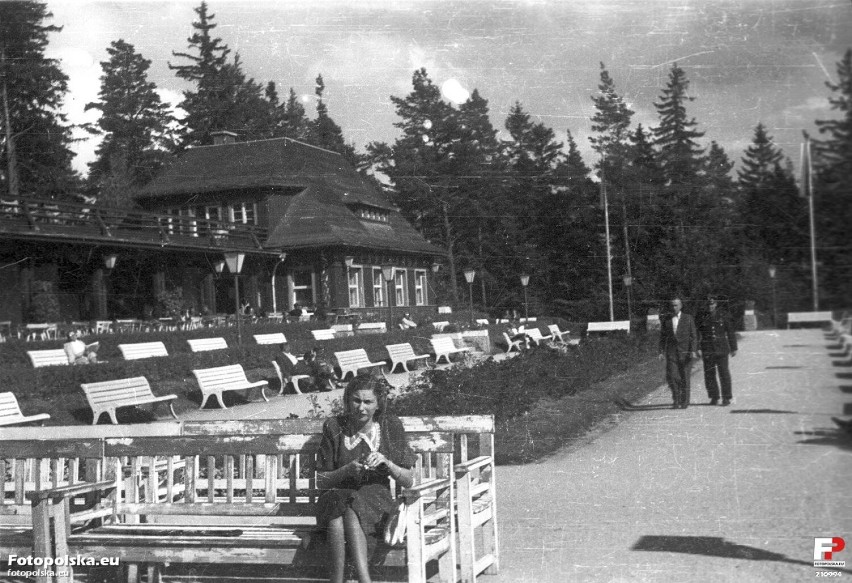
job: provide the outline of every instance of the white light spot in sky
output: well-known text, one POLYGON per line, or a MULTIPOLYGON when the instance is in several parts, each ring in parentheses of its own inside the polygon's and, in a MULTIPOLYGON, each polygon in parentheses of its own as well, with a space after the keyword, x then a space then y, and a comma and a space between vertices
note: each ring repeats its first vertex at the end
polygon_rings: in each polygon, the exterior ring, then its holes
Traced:
POLYGON ((430 141, 430 137, 427 135, 423 134, 422 137, 423 141, 428 144, 430 141))
POLYGON ((431 129, 433 124, 432 124, 431 120, 427 119, 425 120, 424 120, 422 124, 425 129, 431 129))
POLYGON ((461 85, 458 80, 452 78, 447 80, 442 84, 441 89, 442 95, 448 100, 458 105, 467 101, 470 96, 470 92, 461 85))

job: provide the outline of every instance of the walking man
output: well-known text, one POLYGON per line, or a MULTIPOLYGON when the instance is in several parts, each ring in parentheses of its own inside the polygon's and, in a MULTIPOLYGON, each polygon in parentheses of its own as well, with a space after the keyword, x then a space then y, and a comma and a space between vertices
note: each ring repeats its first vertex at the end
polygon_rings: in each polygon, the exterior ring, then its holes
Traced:
POLYGON ((721 385, 722 406, 730 405, 732 398, 732 383, 729 365, 729 356, 734 357, 737 351, 737 340, 729 315, 718 307, 718 297, 711 295, 708 299, 707 313, 701 318, 698 328, 704 373, 705 383, 711 405, 718 405, 721 385))
POLYGON ((660 338, 660 358, 665 358, 666 364, 666 379, 673 396, 673 409, 686 409, 690 401, 690 381, 692 362, 696 355, 698 348, 698 337, 694 320, 691 315, 682 312, 682 302, 680 298, 676 297, 671 300, 671 316, 662 323, 660 338))

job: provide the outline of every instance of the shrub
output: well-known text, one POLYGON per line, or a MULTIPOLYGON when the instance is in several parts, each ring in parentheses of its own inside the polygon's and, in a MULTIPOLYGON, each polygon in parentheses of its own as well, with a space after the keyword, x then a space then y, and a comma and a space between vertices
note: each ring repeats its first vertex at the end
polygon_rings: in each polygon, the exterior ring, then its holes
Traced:
POLYGON ((624 371, 641 359, 650 356, 655 351, 655 343, 652 338, 639 335, 591 339, 580 346, 565 349, 542 347, 525 352, 517 357, 498 362, 492 359, 471 366, 429 370, 415 380, 413 389, 394 399, 394 411, 401 415, 443 415, 494 414, 497 422, 523 415, 544 398, 557 399, 587 390, 597 382, 624 371))

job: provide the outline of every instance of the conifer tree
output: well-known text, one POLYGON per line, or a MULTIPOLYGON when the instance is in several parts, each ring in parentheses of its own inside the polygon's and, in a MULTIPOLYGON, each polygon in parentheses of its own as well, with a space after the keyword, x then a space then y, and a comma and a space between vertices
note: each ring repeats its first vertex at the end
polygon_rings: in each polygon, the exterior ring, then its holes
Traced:
POLYGON ((294 139, 305 141, 309 138, 310 120, 307 118, 305 109, 298 97, 293 88, 290 88, 287 101, 281 106, 283 110, 281 114, 280 131, 280 135, 294 139))
POLYGON ((69 147, 71 137, 65 116, 59 112, 67 87, 68 78, 61 70, 58 62, 45 56, 49 33, 62 31, 60 27, 43 23, 52 16, 44 3, 34 1, 0 2, 0 115, 3 121, 2 139, 2 176, 5 191, 14 197, 22 195, 59 196, 78 185, 78 178, 71 168, 72 153, 69 147))
POLYGON ((701 157, 703 151, 695 140, 702 137, 704 133, 695 129, 698 125, 695 119, 687 116, 686 105, 695 98, 688 95, 689 82, 683 70, 675 62, 671 69, 667 86, 663 89, 658 102, 653 103, 660 118, 660 125, 653 130, 661 167, 667 180, 673 185, 695 185, 695 181, 702 164, 701 157))
POLYGON ((317 75, 315 93, 317 97, 317 117, 310 124, 310 141, 315 145, 342 154, 352 165, 357 165, 358 160, 353 146, 345 142, 341 128, 329 115, 327 106, 324 101, 323 96, 325 85, 321 75, 317 75))
POLYGON ((746 149, 742 162, 742 167, 737 171, 740 187, 745 190, 758 189, 764 188, 764 183, 772 177, 776 166, 782 161, 783 154, 774 144, 761 121, 755 128, 751 145, 746 149))
POLYGON ((161 101, 153 82, 148 81, 147 74, 151 62, 136 52, 134 46, 122 40, 116 40, 106 49, 110 59, 101 63, 102 71, 99 101, 86 104, 86 110, 94 109, 100 111, 101 117, 90 132, 104 136, 96 152, 96 159, 90 165, 89 181, 96 185, 117 180, 126 182, 130 188, 144 185, 162 164, 165 156, 172 146, 169 125, 173 120, 166 105, 161 101))
POLYGON ((267 137, 273 124, 270 114, 269 102, 265 100, 263 86, 245 76, 238 54, 231 62, 227 61, 230 50, 219 37, 212 37, 212 31, 218 26, 214 22, 215 15, 208 13, 207 3, 203 1, 199 7, 194 9, 199 19, 192 24, 194 32, 187 40, 189 52, 172 52, 173 56, 188 60, 189 64, 176 65, 168 64, 179 78, 191 82, 195 89, 185 91, 181 107, 186 113, 181 146, 212 144, 212 131, 225 130, 241 133, 243 141, 267 137))
POLYGON ((846 306, 852 304, 852 290, 848 282, 852 279, 852 246, 850 242, 849 228, 852 223, 852 124, 852 49, 848 49, 837 65, 837 83, 826 82, 832 93, 828 100, 837 118, 816 121, 823 140, 815 141, 816 153, 814 160, 818 170, 814 199, 816 228, 818 243, 818 259, 823 265, 818 276, 823 289, 821 302, 830 306, 846 306))

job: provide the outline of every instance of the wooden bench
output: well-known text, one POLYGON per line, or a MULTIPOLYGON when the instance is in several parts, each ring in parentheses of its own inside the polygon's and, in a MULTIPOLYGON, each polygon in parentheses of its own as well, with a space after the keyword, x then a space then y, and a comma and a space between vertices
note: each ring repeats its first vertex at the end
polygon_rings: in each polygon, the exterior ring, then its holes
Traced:
POLYGON ((490 324, 489 323, 488 319, 482 318, 475 320, 476 324, 482 326, 487 326, 490 324))
POLYGON ((504 340, 506 344, 506 354, 512 353, 513 349, 518 351, 516 352, 521 352, 521 344, 524 340, 520 338, 514 340, 510 337, 508 333, 504 332, 503 333, 504 340))
POLYGON ((123 344, 119 344, 118 347, 122 354, 124 360, 134 360, 155 357, 164 357, 169 355, 163 342, 147 342, 145 343, 123 344))
MULTIPOLYGON (((213 423, 209 434, 192 434, 193 428, 181 437, 129 437, 103 439, 103 457, 113 460, 116 478, 38 491, 33 494, 34 556, 119 556, 129 579, 136 580, 141 569, 146 569, 149 581, 160 581, 164 565, 179 563, 243 564, 257 568, 266 565, 328 566, 329 549, 321 544, 308 544, 319 495, 316 480, 316 456, 321 436, 321 420, 282 420, 277 431, 272 424, 259 423, 260 432, 254 433, 251 422, 237 423, 239 430, 224 434, 220 428, 234 426, 230 422, 213 423), (166 495, 156 495, 161 486, 157 474, 148 472, 147 478, 133 470, 146 460, 177 456, 185 460, 185 469, 165 484, 166 495), (94 500, 90 508, 78 512, 69 502, 86 494, 94 500), (80 514, 92 522, 84 526, 80 514)), ((443 582, 456 582, 456 574, 453 456, 453 434, 436 432, 407 432, 405 436, 418 458, 414 469, 415 485, 397 492, 405 502, 406 540, 404 548, 389 548, 380 543, 372 558, 381 570, 401 572, 403 581, 426 583, 427 567, 436 562, 443 582)))
POLYGON ((352 324, 335 324, 330 327, 335 332, 335 337, 339 337, 354 336, 354 328, 352 324))
POLYGON ((358 325, 357 329, 356 329, 359 334, 364 333, 371 333, 375 334, 387 332, 387 326, 385 322, 366 322, 358 325))
POLYGON ((525 332, 529 337, 538 346, 540 346, 542 342, 552 340, 552 335, 544 336, 541 332, 539 328, 535 327, 534 328, 526 329, 525 332))
POLYGON ((27 351, 27 354, 34 368, 59 365, 69 365, 68 355, 66 354, 64 349, 51 349, 45 350, 27 351))
POLYGON ((565 340, 565 336, 569 335, 571 331, 561 331, 557 324, 552 324, 547 327, 551 334, 551 338, 558 343, 571 345, 575 346, 579 345, 580 341, 579 339, 571 339, 567 341, 565 340))
POLYGON ((473 349, 470 347, 457 348, 453 342, 452 338, 446 337, 440 337, 436 338, 432 337, 430 342, 434 352, 436 360, 436 365, 443 357, 446 361, 448 365, 451 361, 449 357, 453 354, 469 352, 473 349))
POLYGON ((452 313, 452 308, 449 306, 439 306, 438 309, 438 313, 441 314, 448 314, 452 313))
POLYGON ((375 367, 382 367, 387 364, 384 362, 375 363, 370 361, 365 349, 353 349, 355 350, 341 351, 334 353, 340 368, 340 379, 344 381, 350 372, 356 377, 359 370, 375 367))
POLYGON ((279 395, 283 395, 286 384, 291 384, 296 394, 303 394, 298 384, 301 380, 311 379, 311 375, 291 375, 287 381, 285 382, 284 376, 280 366, 274 359, 271 363, 280 382, 279 395))
POLYGON ((0 393, 0 426, 16 425, 21 424, 38 421, 43 421, 50 418, 49 414, 44 413, 27 416, 23 415, 16 397, 12 392, 0 393))
POLYGON ((449 321, 437 321, 432 323, 433 326, 436 331, 441 332, 450 324, 449 321))
POLYGON ((587 332, 602 332, 621 331, 630 332, 630 320, 624 321, 602 322, 589 322, 587 328, 587 332))
POLYGON ((256 334, 253 336, 258 345, 268 345, 270 344, 277 345, 288 343, 284 334, 279 332, 280 333, 256 334))
POLYGON ((821 312, 791 312, 787 314, 787 328, 789 329, 791 323, 829 323, 833 321, 832 311, 823 311, 821 312))
POLYGON ((102 413, 107 413, 112 423, 117 424, 116 409, 124 407, 134 407, 145 404, 156 404, 166 402, 173 418, 177 419, 172 401, 178 398, 173 394, 158 397, 153 394, 148 380, 144 376, 131 378, 80 384, 93 413, 92 425, 96 425, 102 413))
POLYGON ((222 394, 227 391, 249 390, 255 388, 260 388, 263 399, 268 402, 265 390, 268 386, 268 381, 261 381, 251 382, 247 379, 242 365, 236 364, 204 369, 197 369, 192 371, 196 379, 202 395, 201 403, 199 408, 203 409, 208 400, 211 396, 215 396, 222 408, 227 408, 222 394))
POLYGON ((311 333, 315 341, 329 340, 333 340, 335 337, 335 331, 332 329, 317 329, 315 330, 311 330, 311 333))
POLYGON ((428 354, 420 355, 416 355, 410 343, 402 343, 400 344, 386 345, 385 347, 389 355, 391 363, 390 366, 390 372, 394 371, 397 365, 400 365, 406 372, 410 372, 407 363, 414 360, 421 359, 427 359, 431 356, 428 354))
POLYGON ((192 352, 198 352, 218 350, 228 348, 226 341, 223 337, 216 337, 216 338, 188 339, 187 341, 192 352))
POLYGON ((528 323, 535 322, 537 321, 537 317, 525 317, 518 320, 522 323, 528 323))

